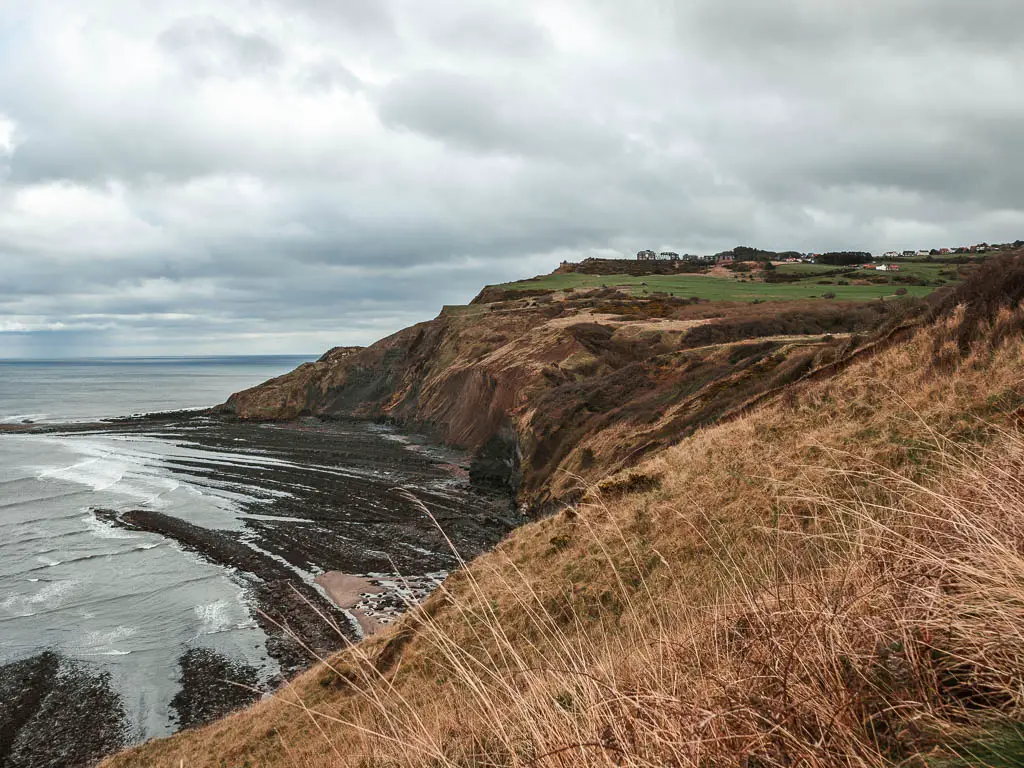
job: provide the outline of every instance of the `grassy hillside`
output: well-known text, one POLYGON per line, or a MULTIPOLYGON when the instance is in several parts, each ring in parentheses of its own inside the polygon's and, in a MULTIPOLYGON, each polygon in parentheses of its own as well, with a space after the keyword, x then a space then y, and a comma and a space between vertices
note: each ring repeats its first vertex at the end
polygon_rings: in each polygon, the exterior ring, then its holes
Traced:
MULTIPOLYGON (((944 263, 936 261, 900 261, 898 273, 806 263, 780 264, 771 272, 764 271, 759 264, 750 263, 738 271, 719 267, 712 269, 691 264, 680 265, 687 271, 677 274, 653 274, 629 275, 626 267, 644 267, 644 262, 585 262, 570 272, 565 266, 552 274, 490 287, 499 291, 576 290, 615 286, 639 296, 660 292, 682 297, 695 297, 710 301, 784 301, 831 298, 850 301, 866 301, 891 298, 897 295, 926 296, 940 286, 958 282, 977 265, 944 263), (590 274, 596 264, 622 264, 617 274, 590 274)), ((672 262, 650 262, 670 273, 672 262)))
POLYGON ((1024 471, 1024 262, 998 264, 934 308, 929 325, 827 373, 787 387, 741 418, 708 427, 626 471, 591 484, 579 503, 516 531, 494 551, 451 576, 440 591, 385 634, 353 647, 299 678, 272 699, 214 725, 143 746, 109 760, 108 766, 641 766, 917 766, 1018 765, 1024 753, 1024 471))
POLYGON ((837 300, 866 301, 895 297, 897 289, 904 288, 909 296, 926 296, 934 290, 934 286, 889 284, 859 284, 839 285, 834 282, 824 286, 814 280, 808 279, 793 283, 766 283, 740 273, 716 275, 704 274, 652 275, 639 277, 622 275, 606 276, 570 273, 548 275, 528 280, 493 286, 500 290, 575 290, 613 286, 626 288, 637 296, 646 293, 662 292, 685 298, 694 297, 709 301, 773 301, 814 299, 826 301, 822 296, 826 293, 834 293, 837 300))

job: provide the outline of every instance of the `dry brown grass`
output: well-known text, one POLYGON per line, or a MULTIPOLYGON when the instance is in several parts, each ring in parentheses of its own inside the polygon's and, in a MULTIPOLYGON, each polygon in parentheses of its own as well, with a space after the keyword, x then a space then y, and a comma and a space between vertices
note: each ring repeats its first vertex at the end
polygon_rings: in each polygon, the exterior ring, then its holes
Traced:
MULTIPOLYGON (((1024 715, 1024 438, 1013 422, 1024 401, 1024 347, 1019 333, 981 341, 937 367, 930 363, 935 345, 950 337, 957 315, 909 341, 738 421, 700 432, 633 471, 656 479, 607 496, 596 486, 577 508, 520 529, 495 550, 452 576, 438 593, 386 635, 352 648, 298 679, 268 702, 219 723, 123 754, 111 766, 556 766, 851 766, 922 765, 978 732, 1024 715)), ((1003 313, 999 327, 1018 327, 1003 313)))

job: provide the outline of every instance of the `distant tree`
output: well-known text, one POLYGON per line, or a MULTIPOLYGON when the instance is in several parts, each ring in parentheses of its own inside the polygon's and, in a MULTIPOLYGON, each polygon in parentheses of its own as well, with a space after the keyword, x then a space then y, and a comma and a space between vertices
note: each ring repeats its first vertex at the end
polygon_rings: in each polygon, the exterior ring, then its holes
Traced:
POLYGON ((766 262, 782 257, 776 252, 764 250, 749 246, 737 246, 731 250, 735 255, 736 261, 753 261, 766 262))
POLYGON ((872 256, 869 252, 828 252, 820 255, 817 259, 818 263, 839 266, 845 266, 863 263, 871 260, 872 256))

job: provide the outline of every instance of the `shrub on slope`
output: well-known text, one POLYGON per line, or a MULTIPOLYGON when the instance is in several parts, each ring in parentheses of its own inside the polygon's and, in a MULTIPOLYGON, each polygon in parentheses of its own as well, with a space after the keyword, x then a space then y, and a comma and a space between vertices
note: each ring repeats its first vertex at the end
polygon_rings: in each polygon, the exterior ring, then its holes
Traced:
MULTIPOLYGON (((1024 299, 1024 251, 1016 251, 991 258, 972 270, 967 279, 952 290, 942 295, 935 303, 932 317, 947 317, 959 310, 959 319, 952 329, 958 347, 961 352, 967 352, 970 346, 986 329, 1000 312, 1018 307, 1024 299)), ((994 338, 999 339, 1005 334, 997 333, 994 338)))

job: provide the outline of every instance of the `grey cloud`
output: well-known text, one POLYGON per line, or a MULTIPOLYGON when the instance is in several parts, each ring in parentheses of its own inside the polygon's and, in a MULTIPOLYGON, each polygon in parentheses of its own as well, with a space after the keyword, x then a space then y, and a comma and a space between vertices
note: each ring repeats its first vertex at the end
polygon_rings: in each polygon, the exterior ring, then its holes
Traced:
POLYGON ((390 37, 395 34, 395 22, 389 0, 267 0, 267 2, 279 8, 288 15, 298 12, 319 24, 329 24, 334 32, 356 34, 370 34, 390 37))
POLYGON ((913 53, 907 49, 945 45, 999 45, 1018 38, 1013 26, 1020 22, 1019 7, 1015 0, 977 0, 968 4, 955 0, 866 0, 838 5, 808 0, 784 0, 778 3, 744 2, 715 2, 711 0, 697 0, 675 6, 675 18, 679 29, 689 40, 705 34, 718 49, 761 50, 788 48, 795 55, 845 52, 837 48, 858 50, 867 55, 876 55, 881 48, 913 53))
POLYGON ((550 160, 576 160, 617 153, 622 138, 602 129, 589 115, 543 93, 541 89, 531 91, 532 83, 506 82, 500 87, 482 78, 444 71, 421 71, 397 80, 381 93, 379 108, 382 121, 389 126, 407 129, 455 146, 478 152, 545 157, 550 160))
POLYGON ((197 16, 177 21, 159 35, 158 42, 162 49, 181 63, 188 72, 199 77, 218 76, 234 77, 254 73, 266 73, 279 67, 284 59, 281 50, 266 38, 256 34, 238 32, 213 16, 197 16))
POLYGON ((365 85, 362 80, 340 62, 329 59, 325 59, 305 68, 298 79, 302 86, 317 91, 329 91, 339 88, 353 92, 362 90, 365 85))
MULTIPOLYGON (((482 285, 549 270, 561 259, 661 246, 706 253, 743 242, 767 247, 887 249, 1018 238, 1024 230, 1024 179, 1021 175, 1024 54, 1008 40, 1024 20, 1018 4, 985 0, 969 7, 951 0, 870 0, 841 8, 808 0, 622 3, 557 0, 541 5, 492 0, 218 0, 194 0, 188 19, 172 6, 96 0, 83 27, 77 2, 56 0, 25 7, 17 43, 0 47, 0 117, 15 124, 15 144, 0 182, 0 328, 18 329, 22 343, 49 350, 58 324, 75 348, 173 353, 311 351, 338 343, 364 343, 473 296, 482 285)), ((11 336, 0 329, 0 356, 11 336)))
POLYGON ((543 56, 551 52, 552 42, 548 33, 537 21, 529 16, 519 4, 513 5, 499 13, 495 13, 493 8, 440 1, 430 4, 428 12, 423 15, 426 34, 433 43, 449 51, 496 56, 508 56, 522 58, 543 56))

